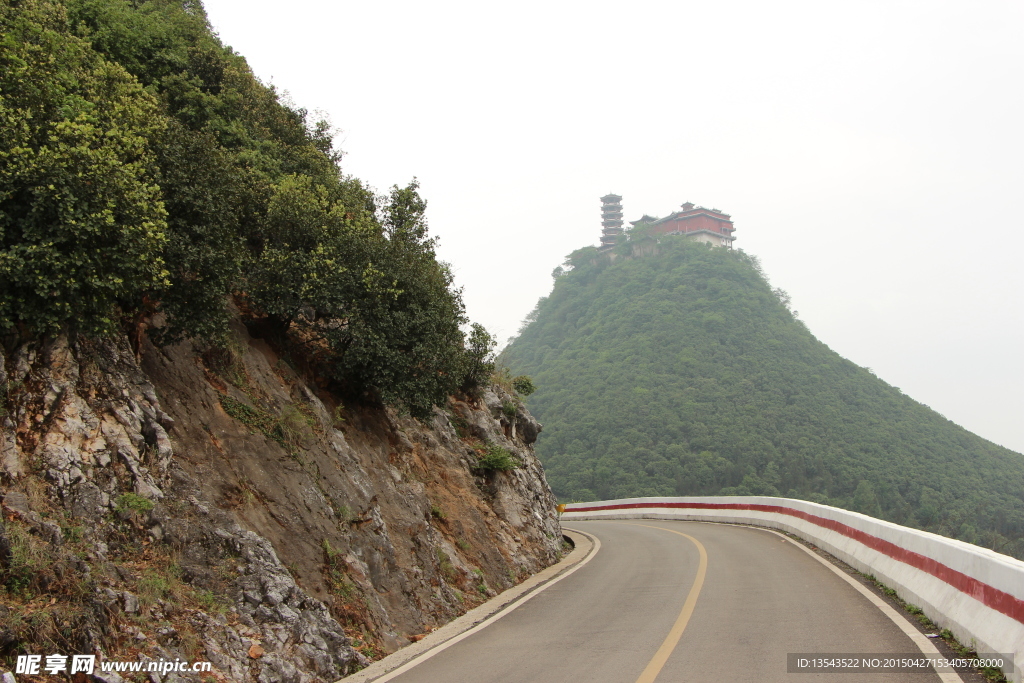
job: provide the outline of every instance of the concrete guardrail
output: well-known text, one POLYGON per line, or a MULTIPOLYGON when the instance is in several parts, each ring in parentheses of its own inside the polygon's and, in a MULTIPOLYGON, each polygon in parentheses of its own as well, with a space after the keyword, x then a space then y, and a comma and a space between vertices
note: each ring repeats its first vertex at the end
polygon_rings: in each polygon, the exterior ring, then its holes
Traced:
POLYGON ((1021 683, 1024 664, 1024 562, 974 545, 902 526, 838 508, 798 500, 770 497, 749 496, 745 497, 640 498, 568 504, 561 520, 649 518, 737 523, 779 529, 798 536, 894 589, 903 600, 919 606, 932 621, 953 633, 959 641, 981 653, 1012 653, 1015 665, 1006 678, 1021 683))

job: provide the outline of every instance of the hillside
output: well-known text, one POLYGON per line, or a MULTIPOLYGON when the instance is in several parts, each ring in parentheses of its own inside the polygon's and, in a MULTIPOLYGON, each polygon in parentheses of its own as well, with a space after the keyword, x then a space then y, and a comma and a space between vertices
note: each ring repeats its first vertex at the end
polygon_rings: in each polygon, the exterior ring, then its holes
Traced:
MULTIPOLYGON (((209 661, 214 669, 201 680, 329 683, 410 642, 558 559, 562 539, 550 490, 531 445, 540 429, 514 392, 492 384, 491 338, 479 325, 469 326, 448 265, 437 260, 416 181, 380 194, 344 172, 327 121, 316 121, 254 76, 244 58, 218 41, 198 0, 21 0, 0 3, 0 679, 9 680, 19 655, 93 654, 102 662, 209 661)), ((174 672, 162 680, 199 681, 199 674, 174 672)))
POLYGON ((343 171, 328 121, 314 119, 255 78, 242 57, 221 43, 209 28, 201 3, 191 0, 26 0, 0 5, 0 327, 0 332, 28 339, 64 332, 103 336, 128 331, 137 350, 144 335, 163 345, 189 337, 217 347, 229 336, 230 299, 261 335, 283 339, 338 391, 360 400, 396 405, 425 417, 452 392, 474 382, 479 359, 466 347, 464 307, 447 265, 437 261, 416 180, 380 195, 343 171))
MULTIPOLYGON (((422 421, 389 409, 343 404, 236 321, 228 354, 210 354, 188 341, 158 349, 144 340, 140 364, 126 338, 61 338, 0 348, 0 461, 0 671, 13 670, 16 654, 96 654, 106 661, 188 660, 212 662, 217 680, 331 682, 416 639, 557 559, 561 538, 552 497, 530 444, 537 427, 516 398, 496 387, 451 399, 422 421), (497 448, 515 457, 517 467, 506 471, 486 466, 480 455, 497 448)), ((175 680, 199 681, 189 673, 175 680)))
POLYGON ((536 446, 556 495, 566 501, 661 495, 781 495, 836 505, 1024 556, 1024 457, 972 434, 827 348, 788 310, 785 294, 771 290, 755 259, 741 252, 712 248, 669 237, 657 242, 645 237, 618 246, 610 259, 590 247, 571 254, 566 270, 558 269, 553 293, 541 301, 501 358, 513 371, 532 375, 538 388, 529 405, 545 427, 536 446))

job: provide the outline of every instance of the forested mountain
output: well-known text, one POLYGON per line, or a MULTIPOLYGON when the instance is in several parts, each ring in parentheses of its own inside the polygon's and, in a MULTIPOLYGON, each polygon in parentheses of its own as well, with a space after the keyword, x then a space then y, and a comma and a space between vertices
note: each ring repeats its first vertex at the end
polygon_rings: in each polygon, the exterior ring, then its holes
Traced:
POLYGON ((772 290, 753 256, 666 236, 659 242, 641 237, 619 245, 611 256, 588 247, 573 253, 557 275, 553 293, 539 303, 501 358, 513 371, 532 375, 538 390, 530 399, 531 410, 545 425, 537 446, 554 491, 564 501, 664 495, 781 495, 840 506, 1024 556, 1024 456, 972 434, 826 347, 791 313, 785 293, 772 290))

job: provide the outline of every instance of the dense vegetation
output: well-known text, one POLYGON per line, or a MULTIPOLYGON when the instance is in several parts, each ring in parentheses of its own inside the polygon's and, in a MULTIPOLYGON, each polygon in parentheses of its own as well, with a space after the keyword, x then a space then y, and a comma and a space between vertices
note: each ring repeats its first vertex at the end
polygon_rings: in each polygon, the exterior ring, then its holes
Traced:
POLYGON ((975 436, 825 347, 788 309, 785 293, 771 289, 752 256, 669 237, 658 243, 642 237, 618 246, 615 262, 591 248, 578 250, 557 274, 552 294, 540 302, 501 359, 515 371, 532 374, 538 387, 530 409, 546 425, 537 446, 553 489, 565 501, 660 495, 780 495, 832 504, 1024 556, 1024 457, 975 436))
POLYGON ((162 344, 188 336, 216 345, 224 337, 232 299, 255 329, 285 341, 341 389, 402 405, 420 415, 457 388, 478 381, 484 372, 479 343, 466 348, 463 304, 447 267, 436 260, 416 182, 381 196, 341 172, 329 125, 290 105, 254 77, 243 58, 221 44, 211 31, 199 0, 14 0, 0 4, 0 333, 28 336, 61 332, 99 334, 146 329, 162 344))

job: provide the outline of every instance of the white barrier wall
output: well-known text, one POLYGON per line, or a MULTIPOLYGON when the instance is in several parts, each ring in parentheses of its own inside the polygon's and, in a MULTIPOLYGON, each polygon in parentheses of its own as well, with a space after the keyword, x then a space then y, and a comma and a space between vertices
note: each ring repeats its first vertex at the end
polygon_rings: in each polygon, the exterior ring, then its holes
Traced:
POLYGON ((1014 671, 1006 677, 1021 683, 1024 663, 1024 562, 974 545, 909 528, 837 508, 793 499, 751 496, 739 497, 640 498, 567 505, 561 520, 646 518, 709 521, 748 524, 787 531, 817 546, 864 573, 872 574, 906 601, 918 605, 940 628, 948 628, 960 642, 982 653, 1013 654, 1014 671))

